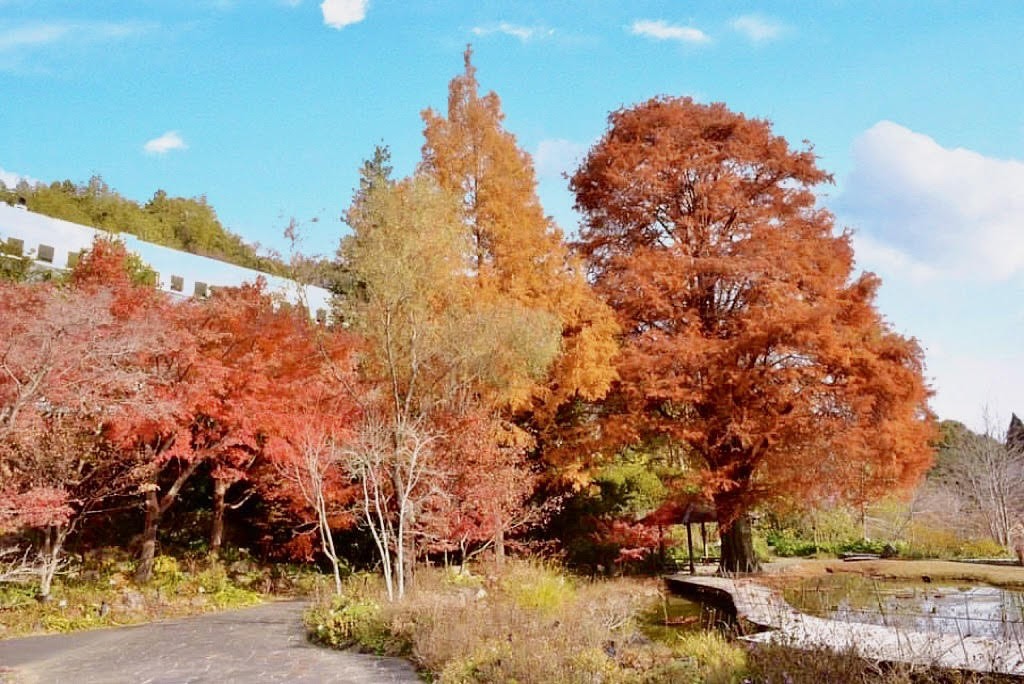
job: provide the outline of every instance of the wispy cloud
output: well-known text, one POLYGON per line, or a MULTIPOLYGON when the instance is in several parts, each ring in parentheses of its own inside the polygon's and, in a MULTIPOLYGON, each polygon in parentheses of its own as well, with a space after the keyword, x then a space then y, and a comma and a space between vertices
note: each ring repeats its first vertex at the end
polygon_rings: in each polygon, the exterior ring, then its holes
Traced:
POLYGON ((500 22, 496 24, 476 26, 470 30, 473 34, 481 37, 496 34, 501 34, 516 38, 524 43, 533 40, 547 38, 554 36, 555 30, 542 26, 529 26, 514 24, 507 22, 500 22))
POLYGON ((670 40, 693 44, 709 43, 711 39, 707 34, 698 28, 674 24, 670 24, 663 20, 637 20, 630 25, 630 33, 659 40, 670 40))
POLYGON ((320 5, 325 25, 340 30, 346 26, 364 21, 369 4, 369 0, 324 0, 320 5))
POLYGON ((730 26, 736 31, 742 34, 753 43, 762 43, 776 40, 783 36, 787 29, 786 25, 776 19, 756 14, 750 14, 737 17, 730 22, 730 26))
POLYGON ((12 51, 22 48, 43 45, 56 42, 67 35, 71 30, 68 24, 40 24, 12 28, 0 31, 0 52, 12 51))
POLYGON ((144 151, 149 154, 156 155, 163 155, 171 151, 187 149, 187 145, 183 139, 177 131, 168 131, 162 135, 146 142, 143 147, 144 151))
POLYGON ((143 22, 79 22, 55 21, 51 22, 24 24, 0 29, 0 52, 13 52, 18 50, 49 45, 64 41, 94 42, 121 39, 144 33, 154 26, 143 22))

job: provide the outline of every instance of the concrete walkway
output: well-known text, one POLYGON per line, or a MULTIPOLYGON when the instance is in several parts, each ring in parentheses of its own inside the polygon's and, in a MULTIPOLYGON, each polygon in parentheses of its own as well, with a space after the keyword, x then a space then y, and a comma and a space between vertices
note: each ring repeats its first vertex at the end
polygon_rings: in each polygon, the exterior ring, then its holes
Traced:
POLYGON ((330 682, 358 684, 410 683, 419 681, 411 665, 404 660, 328 650, 308 644, 301 621, 306 602, 293 601, 271 603, 251 608, 151 624, 60 635, 23 638, 0 641, 0 680, 28 684, 135 684, 223 682, 330 682))
POLYGON ((808 615, 795 610, 776 592, 749 579, 734 580, 722 577, 703 577, 678 574, 666 577, 668 584, 684 595, 709 598, 714 602, 731 602, 738 618, 768 631, 744 637, 751 641, 779 643, 798 649, 830 648, 839 651, 854 650, 863 657, 883 662, 897 662, 987 673, 997 673, 1024 676, 1024 644, 990 638, 915 631, 884 626, 829 620, 808 615))

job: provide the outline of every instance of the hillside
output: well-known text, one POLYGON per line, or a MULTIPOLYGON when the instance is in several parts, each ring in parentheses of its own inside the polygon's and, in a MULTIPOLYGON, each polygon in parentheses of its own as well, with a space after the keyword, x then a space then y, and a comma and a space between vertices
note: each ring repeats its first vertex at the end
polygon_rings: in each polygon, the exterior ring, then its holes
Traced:
POLYGON ((127 198, 108 186, 100 176, 94 176, 85 183, 77 184, 69 180, 37 185, 21 184, 12 190, 0 183, 0 200, 13 204, 23 197, 29 210, 52 217, 100 228, 112 232, 125 232, 147 241, 277 275, 286 275, 286 268, 279 258, 258 255, 256 246, 249 244, 221 224, 214 209, 203 196, 195 198, 172 197, 159 189, 144 205, 127 198))

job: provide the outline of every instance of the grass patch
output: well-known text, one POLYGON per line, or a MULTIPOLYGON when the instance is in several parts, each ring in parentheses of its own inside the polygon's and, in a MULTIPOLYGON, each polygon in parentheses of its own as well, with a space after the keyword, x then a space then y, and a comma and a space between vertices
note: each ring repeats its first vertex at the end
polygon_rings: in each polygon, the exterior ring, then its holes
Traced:
POLYGON ((294 595, 307 592, 324 580, 318 573, 302 570, 297 566, 261 566, 236 551, 234 561, 211 562, 204 558, 160 556, 155 559, 153 577, 147 585, 138 586, 132 580, 135 567, 135 560, 120 550, 104 550, 92 554, 55 580, 49 601, 38 601, 36 587, 29 584, 0 584, 0 639, 36 634, 69 632, 87 629, 127 625, 254 605, 271 595, 294 595))
POLYGON ((811 577, 822 574, 849 573, 863 575, 880 579, 899 580, 910 582, 930 581, 940 583, 986 584, 1009 589, 1024 589, 1024 567, 1002 566, 931 560, 877 560, 850 562, 834 560, 815 560, 811 559, 792 563, 785 566, 776 574, 763 576, 762 580, 774 586, 786 585, 789 577, 811 577))

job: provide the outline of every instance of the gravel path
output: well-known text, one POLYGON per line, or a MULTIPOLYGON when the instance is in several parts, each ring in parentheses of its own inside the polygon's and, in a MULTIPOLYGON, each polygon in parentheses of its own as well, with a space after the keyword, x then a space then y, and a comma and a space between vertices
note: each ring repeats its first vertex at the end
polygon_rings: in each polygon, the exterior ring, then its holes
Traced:
POLYGON ((0 641, 0 682, 6 677, 20 684, 100 684, 136 684, 220 682, 334 682, 360 684, 410 683, 419 681, 411 665, 404 660, 320 649, 308 643, 300 620, 306 602, 290 601, 270 603, 251 608, 138 626, 0 641))

